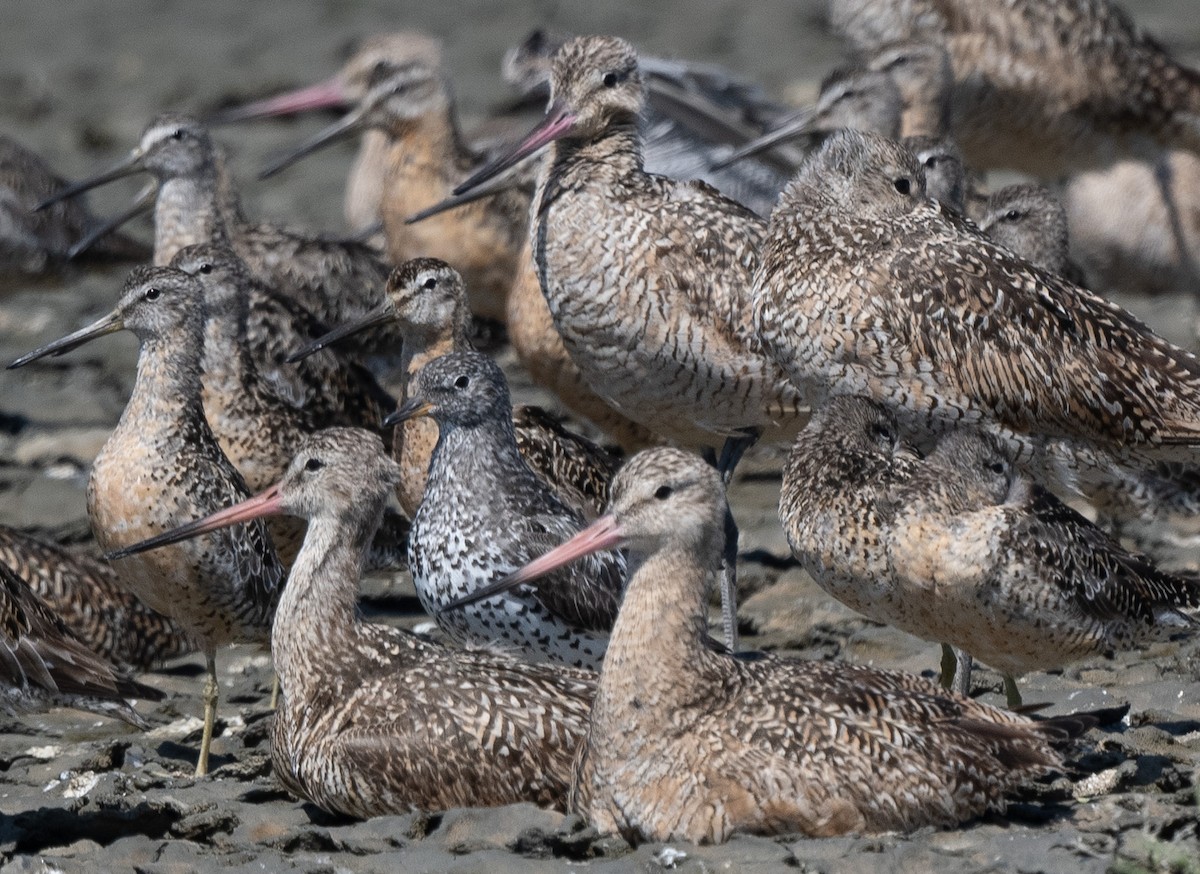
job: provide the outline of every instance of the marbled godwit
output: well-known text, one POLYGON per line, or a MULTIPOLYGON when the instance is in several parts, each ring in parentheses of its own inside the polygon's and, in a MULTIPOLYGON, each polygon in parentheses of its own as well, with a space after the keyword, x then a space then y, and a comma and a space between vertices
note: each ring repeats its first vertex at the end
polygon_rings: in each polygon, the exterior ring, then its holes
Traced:
POLYGON ((197 645, 170 619, 146 606, 123 586, 118 575, 108 563, 36 539, 6 526, 0 526, 0 562, 16 574, 91 652, 109 661, 147 670, 168 659, 194 651, 197 645))
MULTIPOLYGON (((101 225, 80 202, 59 203, 51 210, 36 211, 35 206, 67 184, 51 170, 39 156, 7 136, 0 135, 0 273, 39 274, 71 258, 74 245, 101 225)), ((140 260, 150 256, 148 247, 120 234, 110 232, 94 240, 90 252, 99 259, 140 260)))
POLYGON ((829 394, 864 394, 892 406, 905 429, 941 431, 962 424, 976 425, 1004 439, 1026 459, 1037 456, 1043 437, 1055 438, 1067 448, 1093 448, 1131 462, 1186 455, 1200 440, 1200 361, 1157 336, 1124 310, 1060 278, 1037 269, 984 238, 973 227, 924 197, 924 179, 913 155, 898 144, 863 132, 843 131, 833 135, 787 187, 775 212, 754 286, 754 322, 765 347, 814 402, 829 394))
POLYGON ((125 699, 131 698, 160 700, 162 692, 137 682, 84 646, 46 604, 41 601, 21 578, 5 564, 0 564, 0 710, 13 714, 52 707, 71 707, 122 720, 141 729, 150 727, 125 699))
POLYGON ((510 155, 491 164, 455 190, 461 194, 549 144, 552 152, 540 171, 532 226, 533 252, 554 323, 589 386, 626 415, 663 437, 692 446, 711 446, 748 427, 798 428, 803 417, 802 400, 776 367, 756 351, 749 326, 748 282, 757 260, 764 224, 751 212, 699 182, 680 182, 644 173, 635 119, 644 101, 636 55, 629 44, 613 37, 589 37, 572 39, 553 57, 552 106, 544 121, 510 155))
MULTIPOLYGON (((296 362, 289 361, 290 353, 327 329, 311 313, 250 275, 249 269, 227 245, 218 242, 195 244, 177 252, 169 265, 202 278, 208 286, 214 282, 213 273, 220 277, 223 287, 234 284, 223 293, 244 313, 243 340, 247 354, 270 390, 318 428, 341 423, 375 430, 382 415, 393 406, 393 400, 362 365, 332 349, 296 362)), ((265 479, 272 483, 286 464, 286 459, 274 476, 265 479)))
POLYGON ((234 184, 207 129, 191 116, 165 112, 152 120, 130 155, 108 171, 66 187, 45 203, 52 203, 132 173, 151 173, 159 183, 155 212, 155 264, 167 265, 179 250, 188 245, 224 240, 248 265, 252 274, 273 288, 286 293, 325 324, 337 324, 368 311, 380 301, 388 269, 366 245, 312 235, 269 224, 248 222, 242 214, 234 184))
POLYGON ((561 574, 535 594, 507 593, 475 603, 465 610, 442 611, 451 601, 476 592, 523 565, 548 544, 567 538, 585 526, 585 516, 561 502, 518 452, 506 382, 499 367, 478 352, 455 352, 430 362, 419 375, 415 392, 396 416, 432 415, 438 423, 439 435, 424 495, 413 521, 409 544, 409 564, 421 603, 449 636, 462 643, 508 645, 538 659, 590 667, 600 665, 624 584, 624 559, 618 554, 602 555, 561 574))
MULTIPOLYGON (((123 548, 248 494, 243 478, 223 454, 204 416, 200 365, 204 332, 204 311, 193 304, 203 294, 195 279, 173 268, 140 268, 132 271, 116 309, 97 322, 15 361, 10 367, 21 366, 43 356, 65 352, 99 336, 127 328, 138 336, 141 346, 134 390, 117 426, 93 463, 87 491, 89 517, 97 542, 115 562, 123 548)), ((114 565, 121 579, 145 604, 175 620, 201 643, 206 655, 205 725, 196 774, 206 774, 218 693, 214 651, 225 642, 266 640, 284 574, 265 527, 257 522, 167 550, 123 560, 114 565)))
POLYGON ((1144 557, 1127 552, 1087 520, 1017 472, 1005 453, 992 439, 970 432, 951 432, 914 470, 910 479, 893 494, 896 505, 888 551, 894 584, 915 609, 906 630, 955 646, 1004 673, 1010 706, 1021 702, 1012 677, 1031 671, 1059 667, 1085 657, 1127 649, 1200 629, 1200 580, 1163 573, 1144 557))
POLYGON ((436 257, 454 264, 466 279, 472 312, 502 321, 505 314, 504 302, 514 277, 529 208, 528 187, 504 188, 494 195, 433 216, 416 224, 405 221, 413 214, 440 201, 485 159, 466 144, 454 114, 435 42, 426 49, 372 85, 344 118, 328 127, 264 172, 265 176, 337 138, 367 130, 382 131, 388 141, 380 207, 389 258, 397 264, 417 256, 436 257))
MULTIPOLYGON (((423 258, 410 260, 394 270, 388 281, 386 303, 360 321, 339 328, 296 353, 299 358, 332 342, 379 323, 396 322, 402 340, 401 365, 407 379, 401 405, 415 389, 418 375, 428 362, 450 353, 471 350, 467 295, 461 275, 442 260, 423 258)), ((513 424, 518 448, 529 466, 562 501, 589 519, 598 515, 607 502, 608 485, 617 467, 615 459, 588 440, 567 432, 540 409, 523 405, 513 409, 513 424)), ((422 498, 433 450, 438 438, 438 426, 428 417, 413 417, 397 425, 391 447, 403 473, 396 493, 402 510, 412 519, 422 498)))
POLYGON ((288 789, 329 811, 363 817, 423 809, 505 804, 526 801, 563 808, 574 756, 584 733, 595 681, 592 672, 528 663, 483 651, 460 651, 433 644, 397 628, 360 622, 355 607, 363 554, 400 472, 375 435, 356 429, 331 429, 308 437, 281 482, 263 494, 141 546, 171 542, 270 513, 289 513, 308 519, 308 533, 281 600, 272 633, 272 653, 283 691, 273 730, 272 760, 277 775, 288 789))
POLYGON ((696 456, 663 447, 638 454, 617 476, 610 513, 568 542, 509 579, 520 583, 595 550, 626 545, 635 569, 610 641, 572 791, 572 805, 604 832, 620 832, 629 839, 721 841, 738 832, 833 834, 914 829, 926 825, 954 825, 1004 803, 1004 794, 1058 764, 1045 729, 1026 719, 944 691, 915 676, 850 665, 769 658, 747 661, 713 651, 704 644, 707 590, 720 559, 725 501, 719 475, 696 456))
POLYGON ((1030 184, 1018 184, 1005 187, 989 195, 976 220, 980 230, 991 239, 1016 253, 1031 263, 1051 273, 1059 274, 1078 285, 1086 284, 1081 269, 1069 259, 1069 237, 1066 211, 1058 199, 1046 187, 1030 184))
POLYGON ((1136 27, 1122 10, 1105 0, 1013 0, 1003 3, 972 0, 830 0, 833 26, 865 53, 896 40, 917 40, 945 46, 953 69, 952 128, 971 166, 987 169, 1006 166, 1046 178, 1058 178, 1074 170, 1105 165, 1122 156, 1155 152, 1164 145, 1200 151, 1200 74, 1175 62, 1160 44, 1136 27))
MULTIPOLYGON (((441 46, 439 42, 420 32, 403 31, 366 37, 334 77, 317 84, 222 112, 212 122, 221 123, 303 112, 335 106, 351 106, 364 98, 371 86, 411 64, 441 65, 441 46)), ((380 130, 368 129, 362 132, 359 150, 348 176, 343 209, 348 225, 355 230, 369 229, 381 220, 380 205, 383 194, 382 183, 387 170, 390 145, 387 135, 380 130)))

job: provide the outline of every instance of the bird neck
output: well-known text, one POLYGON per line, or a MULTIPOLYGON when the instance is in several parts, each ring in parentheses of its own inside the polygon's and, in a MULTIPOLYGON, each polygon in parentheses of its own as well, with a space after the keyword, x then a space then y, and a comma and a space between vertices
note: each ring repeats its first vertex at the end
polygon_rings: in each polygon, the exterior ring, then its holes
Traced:
POLYGON ((436 330, 417 329, 405 332, 401 349, 401 366, 406 376, 405 385, 405 397, 410 396, 415 388, 418 374, 431 361, 450 353, 471 349, 465 319, 459 319, 453 324, 445 325, 436 330))
POLYGON ((198 418, 204 420, 201 402, 201 362, 203 341, 201 316, 198 310, 190 321, 161 336, 147 337, 141 343, 134 388, 122 419, 137 422, 171 422, 198 418))
POLYGON ((663 712, 673 704, 694 699, 693 683, 688 681, 709 655, 704 643, 707 632, 707 596, 716 568, 706 566, 698 550, 667 547, 645 557, 630 555, 630 577, 610 639, 602 670, 597 699, 597 708, 628 712, 629 707, 637 708, 642 700, 663 712))
POLYGON ((597 179, 606 180, 644 173, 644 165, 641 140, 634 118, 624 121, 610 123, 599 136, 587 139, 561 139, 551 145, 551 156, 544 166, 535 203, 540 204, 539 212, 545 210, 560 194, 597 179))
POLYGON ((206 390, 216 392, 231 393, 230 397, 238 397, 248 384, 258 381, 258 371, 246 341, 246 321, 248 313, 244 295, 239 294, 230 305, 211 308, 206 320, 202 371, 206 390))
POLYGON ((430 481, 453 477, 474 483, 478 493, 487 494, 487 490, 478 487, 480 483, 492 481, 496 476, 504 476, 501 472, 528 468, 517 447, 511 414, 496 421, 490 420, 470 425, 457 425, 439 422, 439 436, 434 451, 429 476, 430 481))
POLYGON ((209 242, 219 235, 223 235, 225 229, 217 201, 217 186, 214 174, 206 174, 166 179, 160 185, 155 208, 155 230, 154 263, 159 266, 167 265, 178 251, 190 245, 209 242))
POLYGON ((272 629, 272 658, 282 686, 290 700, 304 700, 305 690, 321 683, 323 655, 353 639, 359 623, 356 608, 365 553, 380 521, 384 497, 360 499, 352 515, 318 515, 309 520, 303 544, 294 562, 278 606, 272 629))

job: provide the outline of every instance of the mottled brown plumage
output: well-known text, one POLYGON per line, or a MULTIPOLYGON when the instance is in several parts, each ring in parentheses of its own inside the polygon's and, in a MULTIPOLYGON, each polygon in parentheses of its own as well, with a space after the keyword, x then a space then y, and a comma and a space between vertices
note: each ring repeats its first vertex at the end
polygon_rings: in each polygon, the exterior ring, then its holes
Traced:
POLYGON ((719 475, 697 457, 672 449, 653 449, 635 456, 617 477, 610 514, 517 577, 525 579, 592 550, 625 543, 635 568, 610 642, 572 792, 572 805, 603 832, 619 832, 631 840, 723 841, 736 832, 801 833, 814 836, 913 829, 926 825, 954 825, 1004 803, 1004 793, 1054 767, 1058 760, 1043 730, 1029 720, 944 691, 915 676, 850 665, 773 658, 741 659, 705 646, 708 587, 721 560, 725 503, 719 475))
POLYGON ((1068 223, 1065 209, 1055 195, 1043 186, 1028 184, 1014 184, 996 191, 988 197, 977 217, 977 223, 984 234, 1047 272, 1060 274, 1077 285, 1084 285, 1085 281, 1079 266, 1070 260, 1068 223))
POLYGON ((754 322, 767 349, 814 403, 831 394, 864 394, 892 407, 905 429, 941 431, 959 424, 974 424, 1005 439, 1029 459, 1047 436, 1070 448, 1087 447, 1134 460, 1185 455, 1200 439, 1200 361, 1162 339, 1127 312, 1084 289, 1038 269, 986 239, 973 226, 924 197, 924 179, 915 157, 901 146, 870 134, 846 130, 834 135, 789 184, 774 214, 754 286, 754 322))
POLYGON ((6 526, 0 526, 0 562, 22 579, 88 649, 104 659, 144 670, 196 649, 196 642, 182 632, 176 623, 145 605, 126 589, 114 569, 107 562, 36 539, 6 526))
POLYGON ((629 43, 609 37, 581 37, 570 41, 554 55, 551 87, 553 100, 547 119, 508 156, 490 165, 455 190, 461 194, 549 143, 551 151, 540 172, 531 231, 534 257, 556 327, 589 386, 630 418, 670 440, 708 447, 746 427, 797 429, 803 416, 798 395, 769 360, 759 353, 749 331, 748 281, 757 262, 763 224, 753 213, 699 182, 678 182, 644 172, 636 119, 644 98, 635 53, 629 43))
POLYGON ((497 805, 526 801, 562 808, 576 750, 584 729, 596 677, 589 671, 529 664, 494 653, 444 648, 398 628, 361 622, 356 605, 363 555, 400 473, 377 436, 357 429, 330 429, 307 438, 280 484, 262 495, 180 530, 175 536, 187 536, 268 513, 286 513, 308 519, 308 533, 281 600, 272 633, 272 654, 283 692, 273 727, 272 760, 277 777, 289 790, 330 812, 366 817, 423 809, 497 805))
POLYGON ((971 165, 983 168, 1007 167, 1055 179, 1073 170, 1104 165, 1129 154, 1146 154, 1165 146, 1200 150, 1200 74, 1177 63, 1159 43, 1136 26, 1121 8, 1105 0, 830 0, 832 25, 862 51, 871 52, 885 42, 914 39, 946 47, 953 68, 952 129, 971 165))
POLYGON ((127 698, 162 699, 162 692, 131 679, 127 674, 87 648, 8 565, 0 563, 0 710, 10 713, 21 713, 53 706, 72 707, 119 719, 144 730, 150 726, 128 703, 127 698))

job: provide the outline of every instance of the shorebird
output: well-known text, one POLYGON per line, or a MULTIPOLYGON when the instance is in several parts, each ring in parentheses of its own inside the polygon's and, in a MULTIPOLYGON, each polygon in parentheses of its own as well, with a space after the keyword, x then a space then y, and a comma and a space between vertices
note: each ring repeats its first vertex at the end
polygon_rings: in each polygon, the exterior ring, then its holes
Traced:
POLYGON ((0 526, 0 563, 16 574, 90 652, 111 662, 144 670, 152 668, 166 660, 195 651, 196 644, 176 623, 145 605, 124 587, 116 571, 106 562, 45 542, 6 526, 0 526))
POLYGON ((442 611, 450 601, 472 594, 521 566, 547 545, 570 536, 584 527, 586 517, 561 501, 543 479, 533 472, 518 449, 507 385, 499 367, 480 353, 465 351, 448 354, 427 364, 419 374, 416 390, 396 415, 401 420, 414 415, 431 415, 437 422, 439 433, 425 490, 410 531, 409 564, 420 601, 446 634, 460 643, 508 645, 534 658, 593 668, 600 664, 624 585, 624 560, 618 553, 600 556, 560 574, 535 594, 508 593, 478 602, 463 610, 442 611))
POLYGON ((439 42, 428 40, 411 57, 372 82, 351 111, 263 172, 268 176, 317 149, 343 137, 369 130, 381 132, 387 139, 379 207, 389 259, 397 264, 417 256, 435 257, 453 263, 466 279, 472 312, 501 321, 505 315, 504 302, 514 277, 529 210, 529 186, 506 187, 494 195, 447 211, 441 211, 418 223, 406 221, 415 213, 440 201, 486 159, 467 144, 457 124, 441 63, 439 42))
POLYGON ((1081 269, 1070 260, 1068 225, 1066 211, 1058 199, 1046 187, 1030 184, 1014 184, 1001 189, 988 196, 977 218, 979 229, 991 239, 1016 253, 1031 263, 1049 272, 1061 275, 1078 285, 1086 284, 1081 269))
POLYGON ((1123 10, 1106 0, 1012 0, 1004 3, 970 0, 830 0, 832 26, 862 52, 872 52, 885 43, 909 39, 945 47, 953 70, 951 125, 970 165, 984 169, 1005 167, 1052 179, 1131 155, 1153 156, 1162 146, 1200 151, 1200 73, 1177 63, 1163 47, 1134 24, 1123 10))
MULTIPOLYGON (((50 210, 37 211, 35 206, 67 184, 39 156, 9 137, 0 134, 0 273, 35 275, 61 265, 72 257, 73 248, 79 240, 93 233, 102 223, 92 215, 81 202, 60 203, 50 210)), ((117 233, 110 232, 96 238, 89 250, 92 256, 102 260, 141 260, 149 256, 148 246, 117 233)))
POLYGON ((366 312, 380 301, 388 269, 366 245, 309 234, 271 224, 250 222, 243 217, 232 177, 207 129, 191 116, 165 112, 152 119, 131 154, 109 170, 60 190, 43 205, 49 205, 121 177, 148 172, 157 180, 154 263, 165 266, 183 247, 199 243, 226 242, 247 264, 252 274, 270 287, 288 295, 325 324, 337 324, 366 312))
MULTIPOLYGON (((232 332, 240 323, 239 355, 246 354, 268 390, 299 412, 294 415, 316 427, 344 424, 375 429, 383 413, 394 405, 392 399, 363 365, 333 349, 295 363, 289 359, 295 349, 323 333, 327 328, 303 308, 250 275, 248 266, 226 245, 217 241, 184 247, 171 261, 170 266, 200 278, 205 286, 217 290, 218 283, 224 307, 242 313, 241 322, 227 318, 222 323, 232 332)), ((231 346, 225 352, 232 356, 231 346)))
POLYGON ((196 774, 206 774, 218 695, 215 649, 226 642, 266 641, 284 575, 266 528, 259 521, 153 554, 125 558, 122 548, 249 495, 243 479, 221 450, 204 416, 200 365, 204 335, 204 309, 193 304, 203 295, 196 279, 170 267, 138 267, 130 274, 116 309, 91 325, 19 358, 10 367, 21 366, 42 357, 65 352, 102 335, 128 328, 138 336, 141 346, 134 390, 119 422, 93 463, 87 491, 88 514, 97 543, 107 552, 123 583, 144 603, 174 620, 200 642, 206 656, 205 721, 196 774))
POLYGON ((757 261, 764 228, 758 216, 701 183, 676 181, 644 172, 636 120, 644 100, 636 53, 626 41, 608 37, 582 37, 571 40, 553 56, 551 108, 542 123, 507 156, 489 165, 455 190, 460 195, 545 147, 552 150, 540 169, 531 230, 533 253, 556 328, 589 386, 627 416, 665 438, 688 446, 713 446, 747 428, 799 429, 804 413, 802 400, 780 371, 755 348, 749 325, 748 283, 757 261))
POLYGON ((143 730, 150 726, 132 707, 126 699, 160 700, 163 696, 158 690, 135 681, 122 671, 90 650, 72 634, 63 621, 5 564, 0 563, 0 710, 13 714, 54 707, 70 707, 120 719, 143 730))
MULTIPOLYGON (((221 112, 212 121, 222 123, 305 112, 333 107, 350 107, 364 98, 371 86, 411 64, 441 65, 441 43, 417 31, 401 31, 396 33, 375 35, 364 39, 336 75, 316 84, 221 112)), ((366 230, 379 223, 383 181, 389 161, 390 144, 387 135, 382 131, 367 129, 362 132, 359 150, 348 176, 343 209, 348 226, 356 230, 366 230)))
POLYGON ((952 140, 943 137, 913 136, 902 139, 902 144, 913 153, 921 167, 925 178, 927 196, 940 202, 947 208, 963 216, 970 216, 972 208, 982 204, 983 197, 978 192, 977 181, 963 163, 961 152, 952 140))
POLYGON ((618 832, 630 840, 720 842, 737 832, 798 833, 814 836, 916 829, 928 825, 954 825, 1004 804, 1005 793, 1057 766, 1059 760, 1049 741, 1054 729, 945 691, 919 677, 860 666, 765 657, 749 660, 714 651, 704 643, 708 588, 720 559, 725 500, 719 475, 697 457, 676 449, 662 448, 639 453, 617 475, 610 512, 578 535, 508 579, 521 584, 592 551, 624 545, 634 570, 609 644, 572 790, 572 806, 603 832, 618 832))
MULTIPOLYGON (((340 327, 302 348, 292 358, 300 358, 376 324, 394 323, 401 338, 401 368, 406 377, 401 406, 414 391, 420 371, 430 362, 448 353, 471 351, 467 294, 461 274, 447 264, 434 258, 413 259, 397 267, 388 278, 385 303, 360 320, 340 327)), ((521 405, 513 409, 513 424, 517 445, 526 463, 562 501, 589 519, 598 516, 606 502, 608 485, 616 468, 616 460, 607 452, 579 436, 569 433, 540 408, 521 405)), ((392 452, 403 473, 396 493, 402 510, 413 519, 423 494, 439 427, 429 417, 414 417, 400 423, 393 434, 392 452)))
POLYGON ((358 817, 528 801, 563 809, 575 754, 584 732, 596 675, 567 667, 531 664, 491 652, 445 648, 397 628, 362 622, 355 610, 363 555, 399 473, 376 435, 357 429, 330 429, 307 438, 280 483, 256 497, 138 546, 138 550, 172 542, 271 513, 293 514, 308 520, 308 533, 284 591, 272 630, 272 654, 283 692, 273 728, 272 761, 277 776, 289 790, 328 811, 358 817))
MULTIPOLYGON (((905 431, 936 432, 971 424, 1002 438, 1024 460, 1039 458, 1048 439, 1064 457, 1082 459, 1075 451, 1095 451, 1134 466, 1164 458, 1185 458, 1200 439, 1200 361, 1167 342, 1121 308, 1057 276, 1043 272, 983 237, 973 226, 924 197, 924 180, 916 158, 900 145, 871 134, 843 130, 829 138, 787 187, 773 216, 754 284, 754 323, 763 345, 814 404, 835 394, 864 394, 892 407, 905 431)), ((1060 478, 1104 476, 1105 471, 1052 471, 1060 478)))
MULTIPOLYGON (((1010 707, 1021 703, 1013 677, 1030 671, 1057 668, 1085 657, 1136 648, 1149 642, 1200 631, 1200 579, 1163 573, 1146 557, 1127 552, 1098 528, 1019 472, 993 439, 967 431, 949 432, 893 496, 896 506, 888 549, 891 573, 903 599, 911 601, 913 615, 906 630, 952 645, 1003 673, 1010 707)), ((966 688, 970 676, 959 679, 966 688)))

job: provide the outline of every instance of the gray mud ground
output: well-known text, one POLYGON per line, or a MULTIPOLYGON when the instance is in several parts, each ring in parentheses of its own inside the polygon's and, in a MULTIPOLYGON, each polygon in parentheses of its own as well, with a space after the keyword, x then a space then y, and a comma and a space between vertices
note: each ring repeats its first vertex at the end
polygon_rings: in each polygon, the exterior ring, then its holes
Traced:
MULTIPOLYGON (((1048 702, 1055 713, 1128 701, 1129 724, 1091 732, 1070 773, 1033 787, 1000 815, 951 831, 829 840, 738 838, 721 847, 647 845, 633 850, 620 840, 599 837, 576 818, 523 806, 390 817, 359 824, 338 820, 288 798, 271 780, 267 755, 269 666, 264 654, 238 647, 220 654, 222 705, 213 776, 196 782, 190 775, 199 736, 201 659, 191 657, 148 676, 168 697, 143 711, 157 726, 146 734, 69 710, 0 723, 0 871, 130 870, 477 871, 493 874, 580 869, 714 871, 1200 871, 1196 787, 1200 748, 1200 645, 1192 641, 1023 680, 1026 701, 1048 702)), ((475 120, 506 95, 495 74, 504 48, 536 24, 626 35, 653 52, 719 61, 759 78, 777 93, 810 91, 839 55, 815 2, 511 3, 268 2, 135 0, 124 3, 6 0, 0 10, 0 128, 39 150, 66 176, 79 176, 110 163, 132 145, 148 117, 163 108, 203 109, 323 78, 355 37, 411 25, 442 35, 463 112, 475 120)), ((87 467, 119 415, 131 385, 137 345, 129 335, 107 338, 61 359, 0 377, 0 521, 89 548, 84 496, 87 467)), ((743 531, 745 598, 741 614, 746 645, 928 672, 936 664, 937 648, 863 620, 823 595, 801 572, 775 570, 757 557, 787 553, 774 513, 781 456, 761 449, 747 461, 732 497, 743 531)), ((326 229, 341 228, 341 194, 350 148, 321 153, 268 184, 249 181, 265 157, 313 132, 325 118, 226 130, 250 214, 326 229)), ((115 301, 125 271, 113 269, 0 288, 0 360, 6 361, 101 314, 115 301)), ((1135 16, 1185 57, 1200 58, 1200 25, 1193 0, 1141 0, 1135 16)), ((365 610, 373 618, 412 626, 423 621, 406 579, 368 581, 365 610)), ((1186 340, 1190 303, 1125 301, 1176 339, 1186 340)), ((136 189, 134 182, 97 193, 93 205, 113 210, 136 189)), ((517 399, 543 401, 504 354, 517 399)), ((998 677, 981 671, 976 692, 1000 702, 998 677)))

